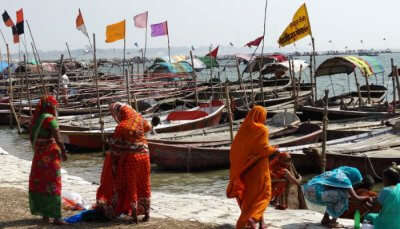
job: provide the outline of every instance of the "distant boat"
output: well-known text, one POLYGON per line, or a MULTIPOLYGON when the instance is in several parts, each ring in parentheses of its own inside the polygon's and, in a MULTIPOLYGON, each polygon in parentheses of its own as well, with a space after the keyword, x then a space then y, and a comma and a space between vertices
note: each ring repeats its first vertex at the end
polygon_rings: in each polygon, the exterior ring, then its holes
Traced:
POLYGON ((378 56, 379 54, 379 52, 378 51, 368 50, 359 50, 358 53, 359 56, 378 56))

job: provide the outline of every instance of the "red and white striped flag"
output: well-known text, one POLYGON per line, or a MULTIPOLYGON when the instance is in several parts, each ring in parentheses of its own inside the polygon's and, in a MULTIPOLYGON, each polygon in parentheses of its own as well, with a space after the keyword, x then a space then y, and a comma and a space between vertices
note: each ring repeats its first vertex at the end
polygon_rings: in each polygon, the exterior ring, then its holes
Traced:
POLYGON ((80 31, 86 36, 89 37, 86 27, 84 23, 84 21, 80 10, 79 8, 79 12, 78 15, 76 19, 76 28, 80 31))
POLYGON ((134 23, 137 28, 146 28, 147 26, 148 15, 148 11, 145 12, 140 14, 139 14, 135 16, 134 17, 134 23))

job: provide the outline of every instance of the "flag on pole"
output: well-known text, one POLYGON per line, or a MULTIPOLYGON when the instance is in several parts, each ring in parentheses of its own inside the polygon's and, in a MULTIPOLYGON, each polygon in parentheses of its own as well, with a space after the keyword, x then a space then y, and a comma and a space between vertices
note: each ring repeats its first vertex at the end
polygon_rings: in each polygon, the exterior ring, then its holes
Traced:
POLYGON ((148 11, 145 12, 140 14, 139 14, 135 16, 134 17, 134 23, 137 28, 146 28, 147 26, 148 15, 148 11))
POLYGON ((18 35, 24 34, 24 19, 23 10, 22 8, 16 12, 16 27, 18 35))
POLYGON ((164 21, 164 22, 156 24, 152 24, 151 27, 151 36, 154 37, 166 35, 168 35, 168 28, 167 21, 164 21))
POLYGON ((114 24, 112 24, 107 26, 106 29, 106 43, 109 43, 120 40, 125 38, 125 20, 122 21, 114 24))
POLYGON ((89 37, 86 27, 84 23, 83 17, 81 13, 80 8, 78 11, 78 15, 76 19, 76 28, 80 31, 86 36, 89 37))
POLYGON ((6 10, 5 10, 3 14, 2 15, 3 20, 5 24, 7 27, 11 27, 14 26, 14 23, 10 17, 6 10))
POLYGON ((251 46, 255 46, 258 47, 263 39, 264 39, 264 36, 261 36, 252 41, 248 42, 245 46, 248 46, 250 48, 251 46))
POLYGON ((16 44, 19 43, 19 36, 17 26, 13 25, 15 26, 12 26, 13 41, 15 45, 16 44))
POLYGON ((211 57, 216 58, 218 53, 219 47, 218 45, 217 47, 206 55, 207 56, 211 57))
POLYGON ((282 34, 279 38, 278 42, 281 48, 282 47, 283 47, 299 40, 308 35, 312 36, 311 27, 309 20, 307 9, 305 3, 297 10, 297 11, 294 16, 293 15, 292 21, 286 28, 282 34))

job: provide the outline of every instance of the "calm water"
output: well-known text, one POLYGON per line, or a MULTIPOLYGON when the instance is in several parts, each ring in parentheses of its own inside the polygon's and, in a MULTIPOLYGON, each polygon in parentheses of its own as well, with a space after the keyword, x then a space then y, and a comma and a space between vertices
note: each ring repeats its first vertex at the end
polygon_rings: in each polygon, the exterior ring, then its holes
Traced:
MULTIPOLYGON (((189 173, 174 173, 162 171, 153 168, 152 173, 152 182, 153 190, 178 194, 181 193, 191 193, 211 195, 225 197, 225 190, 229 174, 228 170, 220 170, 207 172, 189 173)), ((94 183, 99 183, 100 176, 103 158, 101 153, 90 153, 88 154, 76 154, 70 155, 69 160, 62 165, 71 175, 80 176, 94 183)), ((7 127, 0 127, 0 146, 13 155, 28 160, 32 160, 32 152, 30 143, 27 135, 18 135, 15 129, 11 130, 7 127)), ((345 75, 337 75, 331 77, 319 77, 317 83, 320 97, 326 87, 331 91, 329 95, 333 95, 332 84, 336 94, 349 91, 349 84, 351 90, 355 89, 354 77, 345 75)), ((390 58, 394 58, 395 62, 400 64, 400 54, 385 54, 377 57, 382 63, 385 69, 385 74, 380 74, 376 79, 373 76, 369 82, 382 84, 384 79, 385 85, 389 90, 389 95, 388 99, 391 99, 392 90, 391 79, 387 76, 391 69, 390 62, 390 58)), ((229 79, 233 80, 237 79, 236 70, 233 68, 228 68, 224 71, 220 71, 221 80, 229 79)), ((317 64, 319 64, 331 56, 317 56, 317 64)), ((209 79, 209 73, 205 72, 200 74, 201 79, 209 79)), ((303 78, 307 83, 309 80, 308 72, 303 78)), ((309 57, 303 57, 308 61, 309 57)), ((366 81, 360 80, 360 84, 366 81)))

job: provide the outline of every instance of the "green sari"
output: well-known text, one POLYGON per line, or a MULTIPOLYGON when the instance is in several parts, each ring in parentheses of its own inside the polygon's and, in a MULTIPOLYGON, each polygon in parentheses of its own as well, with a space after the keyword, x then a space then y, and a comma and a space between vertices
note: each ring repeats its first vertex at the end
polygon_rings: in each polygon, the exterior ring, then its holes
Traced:
POLYGON ((382 207, 381 211, 378 213, 371 213, 367 215, 365 219, 366 219, 372 222, 374 226, 374 229, 400 229, 400 183, 395 186, 385 187, 380 193, 378 197, 378 201, 382 207))

